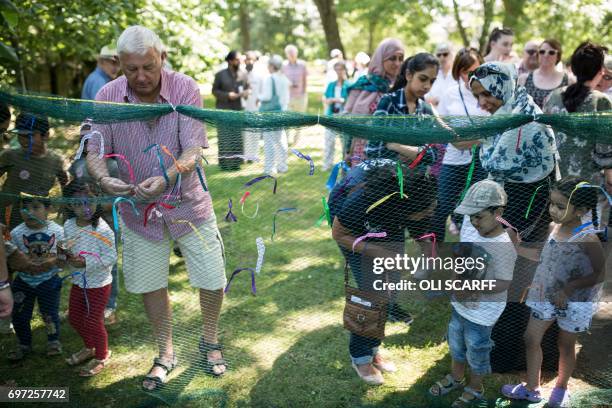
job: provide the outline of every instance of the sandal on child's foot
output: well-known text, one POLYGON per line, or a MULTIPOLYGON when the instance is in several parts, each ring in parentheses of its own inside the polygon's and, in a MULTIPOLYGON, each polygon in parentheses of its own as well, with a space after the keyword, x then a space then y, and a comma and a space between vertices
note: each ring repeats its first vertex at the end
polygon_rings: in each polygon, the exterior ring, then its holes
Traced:
POLYGON ((463 408, 472 406, 474 403, 478 403, 484 399, 484 390, 477 391, 467 385, 466 387, 464 387, 462 395, 453 402, 451 406, 453 408, 463 408))
POLYGON ((8 360, 12 362, 17 362, 22 360, 26 358, 32 351, 32 350, 31 346, 19 345, 18 346, 15 350, 10 351, 7 356, 8 360))
POLYGON ((432 396, 443 396, 454 390, 463 387, 463 380, 458 380, 460 381, 455 380, 452 374, 447 374, 442 380, 438 381, 430 387, 429 392, 432 396))
POLYGON ((156 391, 163 387, 167 380, 167 376, 175 369, 178 363, 177 357, 174 353, 171 358, 164 358, 158 357, 154 359, 154 363, 148 374, 145 377, 142 383, 143 390, 149 392, 156 391), (161 375, 153 375, 153 370, 157 367, 161 368, 163 371, 161 375), (144 385, 148 383, 150 385, 144 385))
POLYGON ((87 377, 94 376, 100 373, 105 367, 107 365, 112 353, 111 354, 111 350, 108 350, 106 358, 99 360, 95 358, 89 361, 86 365, 81 368, 79 372, 79 376, 83 377, 87 377))
POLYGON ((539 388, 535 390, 529 390, 525 385, 521 383, 522 384, 507 384, 502 387, 501 391, 504 396, 511 399, 524 400, 531 402, 537 403, 542 401, 541 393, 539 388))
POLYGON ((570 394, 567 388, 558 387, 554 387, 548 400, 547 406, 553 408, 565 408, 570 407, 570 394))
POLYGON ((205 373, 211 375, 215 377, 220 377, 224 375, 227 369, 228 363, 224 360, 222 351, 223 347, 220 343, 214 344, 205 342, 201 337, 199 345, 199 350, 202 355, 204 359, 204 369, 205 373), (210 353, 217 350, 221 354, 221 358, 211 358, 210 353))
POLYGON ((73 366, 81 364, 91 359, 95 356, 94 349, 82 348, 81 350, 71 355, 66 361, 68 365, 73 366))
POLYGON ((57 340, 55 341, 49 341, 47 345, 47 356, 54 356, 62 354, 62 347, 61 343, 57 340))

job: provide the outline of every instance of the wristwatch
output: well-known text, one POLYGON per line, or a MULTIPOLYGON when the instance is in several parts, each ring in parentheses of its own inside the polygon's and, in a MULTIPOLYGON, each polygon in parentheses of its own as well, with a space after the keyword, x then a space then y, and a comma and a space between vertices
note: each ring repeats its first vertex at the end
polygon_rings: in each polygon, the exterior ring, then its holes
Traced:
POLYGON ((5 289, 10 288, 10 282, 8 281, 0 281, 0 290, 4 290, 5 289))

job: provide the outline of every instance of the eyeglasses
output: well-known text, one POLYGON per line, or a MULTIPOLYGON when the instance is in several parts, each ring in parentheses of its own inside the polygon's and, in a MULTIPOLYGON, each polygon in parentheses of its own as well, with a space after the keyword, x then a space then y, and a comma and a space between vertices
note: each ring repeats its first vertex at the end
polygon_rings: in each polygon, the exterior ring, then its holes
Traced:
POLYGON ((526 52, 526 53, 531 56, 537 53, 539 51, 536 49, 529 49, 524 51, 526 52))
MULTIPOLYGON (((556 50, 548 50, 548 55, 551 56, 552 56, 556 55, 558 51, 556 50)), ((546 50, 540 50, 538 51, 540 55, 545 55, 547 52, 546 50)))
POLYGON ((404 56, 402 55, 395 55, 386 59, 389 61, 396 62, 402 62, 404 60, 404 56))
POLYGON ((437 53, 436 55, 438 58, 443 57, 447 57, 449 54, 449 52, 440 52, 442 53, 437 53))

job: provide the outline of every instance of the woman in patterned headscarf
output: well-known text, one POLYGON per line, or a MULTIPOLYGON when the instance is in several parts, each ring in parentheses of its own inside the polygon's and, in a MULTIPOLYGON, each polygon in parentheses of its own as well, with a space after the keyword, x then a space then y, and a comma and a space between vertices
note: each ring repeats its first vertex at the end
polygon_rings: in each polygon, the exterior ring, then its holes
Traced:
MULTIPOLYGON (((482 166, 489 174, 489 178, 502 184, 508 196, 508 207, 504 213, 507 220, 521 232, 521 238, 525 241, 536 240, 540 232, 545 231, 549 220, 546 202, 546 187, 539 195, 536 191, 542 186, 548 186, 554 173, 556 147, 554 134, 550 127, 536 122, 531 122, 520 127, 503 132, 482 141, 480 157, 482 166), (534 194, 538 194, 528 214, 526 212, 534 194)), ((490 62, 479 66, 470 78, 470 87, 481 108, 494 115, 524 114, 531 115, 543 113, 524 88, 516 86, 514 67, 498 62, 490 62)))
MULTIPOLYGON (((388 37, 379 44, 369 64, 368 74, 361 77, 348 88, 348 97, 343 112, 350 114, 371 115, 375 110, 381 97, 389 91, 399 73, 404 57, 404 46, 400 40, 388 37)), ((348 137, 345 140, 345 149, 352 166, 365 158, 364 150, 368 140, 348 137)))
MULTIPOLYGON (((548 199, 549 184, 554 180, 556 147, 554 134, 548 126, 533 121, 522 126, 499 133, 493 137, 482 140, 480 157, 482 166, 492 179, 503 185, 508 197, 508 203, 504 212, 505 219, 518 230, 523 241, 532 242, 544 240, 551 220, 548 209, 548 199)), ((520 256, 515 263, 513 281, 508 291, 508 304, 493 328, 491 337, 495 345, 490 355, 493 371, 500 372, 523 368, 521 360, 507 356, 525 355, 522 337, 528 321, 529 309, 522 303, 517 302, 522 293, 531 283, 536 264, 520 256)), ((477 67, 470 79, 470 87, 481 108, 493 115, 538 114, 543 113, 523 87, 516 87, 515 67, 497 62, 490 62, 477 67)), ((462 225, 462 241, 468 241, 469 228, 474 228, 467 218, 462 225)), ((554 332, 545 341, 553 337, 552 344, 556 344, 554 332)))

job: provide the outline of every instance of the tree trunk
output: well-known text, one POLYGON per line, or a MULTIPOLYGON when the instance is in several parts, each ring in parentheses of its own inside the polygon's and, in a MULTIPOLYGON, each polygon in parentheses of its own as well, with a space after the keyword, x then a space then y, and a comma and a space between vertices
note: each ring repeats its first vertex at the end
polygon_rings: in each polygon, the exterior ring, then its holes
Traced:
POLYGON ((334 49, 340 49, 344 55, 344 48, 340 36, 335 5, 335 0, 314 0, 315 3, 319 12, 323 27, 328 48, 328 52, 334 49))
POLYGON ((494 14, 494 10, 495 0, 483 0, 484 18, 482 30, 479 41, 479 48, 482 55, 484 56, 488 53, 487 50, 488 46, 487 42, 489 34, 489 30, 494 14))
POLYGON ((460 17, 459 11, 459 7, 456 0, 453 0, 454 16, 462 39, 464 44, 464 47, 469 47, 470 43, 464 26, 460 17))
POLYGON ((372 19, 371 18, 368 22, 368 53, 371 57, 373 55, 375 46, 374 41, 375 32, 376 28, 376 23, 377 22, 372 19))
POLYGON ((249 13, 249 9, 247 0, 241 0, 239 7, 240 33, 242 51, 245 52, 251 49, 250 23, 249 13))
POLYGON ((524 10, 525 0, 503 0, 504 12, 503 27, 514 29, 515 33, 519 31, 520 29, 521 22, 524 18, 524 10))

